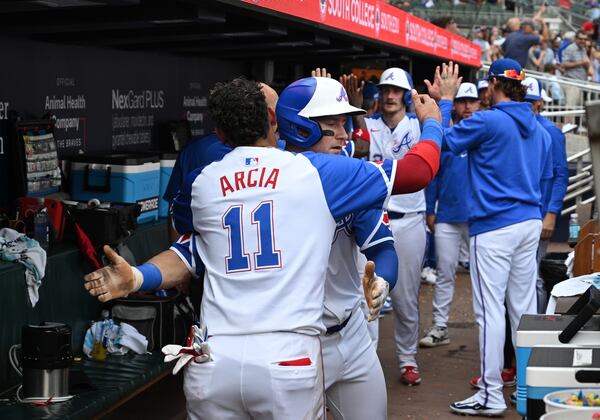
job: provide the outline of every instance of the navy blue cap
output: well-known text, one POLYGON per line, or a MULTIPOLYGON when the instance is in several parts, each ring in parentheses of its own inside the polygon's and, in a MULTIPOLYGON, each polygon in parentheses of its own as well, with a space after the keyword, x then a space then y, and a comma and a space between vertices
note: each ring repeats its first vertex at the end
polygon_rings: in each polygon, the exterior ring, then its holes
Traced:
POLYGON ((503 58, 495 61, 491 64, 489 71, 490 76, 500 77, 514 80, 521 81, 525 79, 525 74, 520 64, 516 61, 512 59, 507 58, 503 58))
POLYGON ((370 81, 366 81, 363 88, 363 100, 375 100, 379 99, 379 89, 376 84, 370 81))

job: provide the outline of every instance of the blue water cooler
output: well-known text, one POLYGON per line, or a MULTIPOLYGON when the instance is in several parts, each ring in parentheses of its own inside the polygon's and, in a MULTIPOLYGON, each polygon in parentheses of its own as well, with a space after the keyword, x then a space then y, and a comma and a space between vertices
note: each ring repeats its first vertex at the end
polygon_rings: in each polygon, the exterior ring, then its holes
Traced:
POLYGON ((77 156, 72 160, 71 171, 71 198, 80 201, 86 201, 95 198, 103 202, 136 203, 141 206, 141 212, 137 223, 142 223, 157 220, 159 211, 160 167, 159 155, 143 155, 115 154, 102 156, 77 156))
POLYGON ((159 203, 159 217, 164 218, 168 217, 168 212, 170 203, 169 203, 162 198, 165 192, 175 164, 177 157, 177 153, 162 153, 160 157, 160 180, 159 203))

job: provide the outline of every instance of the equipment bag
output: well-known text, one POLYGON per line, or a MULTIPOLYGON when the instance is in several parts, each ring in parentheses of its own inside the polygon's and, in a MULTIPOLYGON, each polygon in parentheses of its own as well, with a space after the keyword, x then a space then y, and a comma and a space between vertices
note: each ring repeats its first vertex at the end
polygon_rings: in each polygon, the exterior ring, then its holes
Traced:
POLYGON ((184 344, 190 326, 196 317, 185 298, 174 289, 167 291, 165 298, 153 294, 139 293, 134 293, 125 298, 117 299, 107 303, 111 314, 116 323, 125 322, 135 327, 139 333, 148 338, 148 351, 159 350, 167 344, 184 344))

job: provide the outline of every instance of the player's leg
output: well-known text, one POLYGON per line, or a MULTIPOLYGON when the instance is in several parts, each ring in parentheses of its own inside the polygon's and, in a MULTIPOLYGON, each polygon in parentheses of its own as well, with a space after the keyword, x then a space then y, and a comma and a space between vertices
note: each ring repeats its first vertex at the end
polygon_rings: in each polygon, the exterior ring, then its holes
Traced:
POLYGON ((539 244, 537 249, 536 258, 537 263, 538 271, 536 282, 537 308, 537 313, 541 314, 545 313, 547 304, 547 294, 545 284, 543 279, 540 274, 539 270, 541 261, 545 256, 547 252, 547 248, 550 240, 539 240, 539 244))
POLYGON ((437 259, 437 271, 438 275, 436 285, 433 291, 433 326, 423 339, 421 339, 420 344, 426 347, 433 347, 449 343, 447 328, 450 307, 452 300, 454 288, 456 268, 458 263, 460 246, 462 240, 461 229, 461 224, 437 223, 435 227, 435 240, 437 259))
POLYGON ((387 396, 384 375, 377 355, 368 332, 366 319, 362 315, 358 307, 353 313, 347 326, 336 334, 336 351, 325 353, 328 344, 324 344, 324 362, 326 377, 336 376, 336 382, 331 385, 328 379, 326 392, 329 411, 335 420, 358 420, 369 419, 378 420, 387 418, 387 396), (337 371, 331 374, 327 372, 331 366, 335 366, 337 371), (330 355, 336 355, 339 360, 331 361, 330 355))
POLYGON ((522 234, 520 242, 516 243, 507 290, 507 307, 511 323, 513 347, 516 347, 516 332, 520 319, 523 314, 533 314, 537 313, 537 300, 536 291, 537 271, 536 256, 538 249, 539 236, 541 232, 541 228, 542 224, 540 220, 529 220, 513 226, 522 234))
POLYGON ((184 384, 183 388, 186 400, 188 419, 193 420, 199 420, 209 418, 214 418, 231 420, 238 419, 251 419, 243 406, 240 394, 241 358, 237 357, 233 350, 243 344, 246 336, 216 336, 209 339, 209 343, 213 357, 212 361, 200 364, 192 361, 184 368, 184 384))
POLYGON ((503 364, 503 352, 505 333, 505 312, 504 301, 512 259, 514 235, 512 231, 505 228, 474 236, 471 240, 471 259, 470 263, 474 311, 479 328, 480 362, 481 378, 479 382, 479 391, 474 398, 483 406, 502 409, 506 408, 506 404, 503 398, 501 372, 503 364))
POLYGON ((419 328, 419 305, 420 273, 425 250, 426 232, 423 214, 412 213, 400 219, 390 220, 390 225, 394 238, 394 245, 399 259, 398 281, 391 293, 395 315, 395 335, 396 351, 401 371, 401 380, 405 383, 411 385, 420 383, 420 375, 418 371, 416 358, 419 328))
POLYGON ((325 418, 323 371, 320 337, 293 333, 270 333, 268 334, 254 334, 248 344, 247 350, 244 356, 247 360, 242 379, 244 383, 244 402, 253 418, 280 420, 281 419, 321 419, 325 418), (258 370, 247 369, 252 364, 268 370, 267 382, 262 381, 258 370))

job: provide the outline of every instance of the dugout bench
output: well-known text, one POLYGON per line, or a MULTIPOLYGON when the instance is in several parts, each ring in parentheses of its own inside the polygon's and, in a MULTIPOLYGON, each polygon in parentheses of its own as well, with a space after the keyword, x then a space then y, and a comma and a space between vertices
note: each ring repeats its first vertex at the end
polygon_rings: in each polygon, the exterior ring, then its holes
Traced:
MULTIPOLYGON (((74 244, 60 244, 50 249, 45 275, 39 290, 40 298, 34 309, 30 305, 25 284, 23 267, 19 264, 0 261, 0 284, 2 288, 0 301, 0 419, 45 419, 49 418, 76 419, 99 418, 125 403, 169 374, 173 366, 162 362, 163 357, 160 352, 144 355, 107 356, 106 361, 89 360, 84 355, 79 362, 74 363, 70 373, 70 386, 77 395, 67 402, 39 406, 8 401, 14 397, 20 378, 13 370, 8 359, 8 350, 10 346, 21 342, 21 326, 28 324, 34 324, 44 321, 53 321, 66 323, 72 326, 72 347, 74 355, 81 355, 84 335, 91 321, 100 318, 102 305, 88 294, 83 285, 83 275, 92 271, 74 244)), ((168 247, 165 221, 140 225, 127 244, 140 264, 168 247)))

